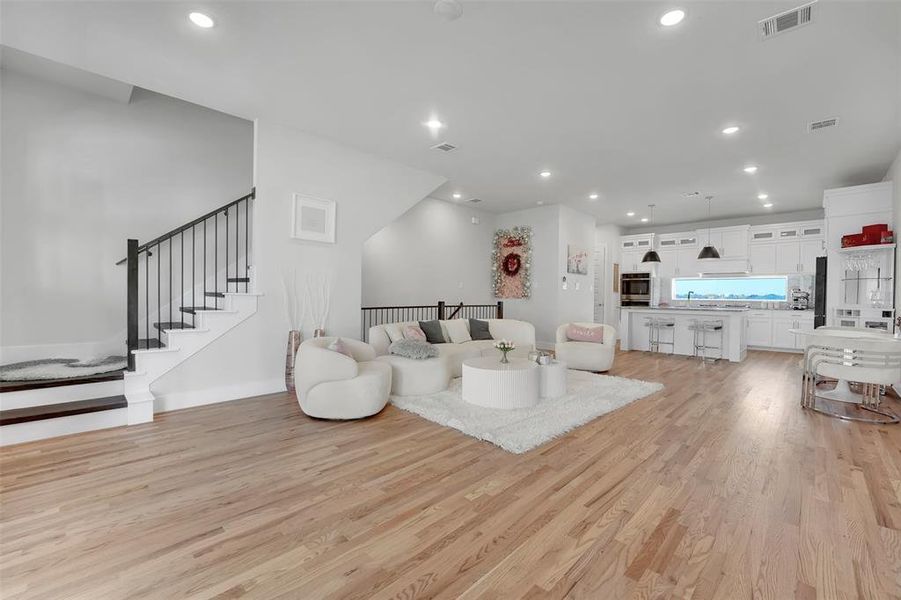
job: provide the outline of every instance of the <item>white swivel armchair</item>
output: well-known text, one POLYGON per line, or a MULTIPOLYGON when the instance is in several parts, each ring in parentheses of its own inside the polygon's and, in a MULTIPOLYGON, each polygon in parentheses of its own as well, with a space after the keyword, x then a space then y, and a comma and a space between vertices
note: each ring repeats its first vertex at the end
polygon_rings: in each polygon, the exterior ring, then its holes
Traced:
POLYGON ((392 373, 390 365, 375 360, 376 353, 373 347, 363 342, 345 338, 341 339, 354 357, 350 357, 327 348, 336 338, 324 337, 305 341, 300 345, 295 361, 295 379, 296 393, 300 407, 304 413, 311 417, 342 420, 364 418, 380 412, 388 402, 391 386, 392 373))
POLYGON ((557 359, 565 363, 569 369, 581 370, 595 372, 608 371, 613 365, 615 353, 616 335, 616 329, 605 324, 575 322, 577 323, 566 323, 558 327, 556 334, 555 354, 557 359), (578 327, 604 327, 603 342, 600 343, 568 340, 567 330, 570 325, 574 325, 578 327))

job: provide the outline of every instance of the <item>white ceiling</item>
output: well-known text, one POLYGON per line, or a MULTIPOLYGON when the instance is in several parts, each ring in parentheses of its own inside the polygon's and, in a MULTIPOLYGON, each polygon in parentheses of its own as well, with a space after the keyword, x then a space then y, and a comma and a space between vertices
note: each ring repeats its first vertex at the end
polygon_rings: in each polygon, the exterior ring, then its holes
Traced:
POLYGON ((455 190, 484 199, 480 207, 497 212, 534 206, 537 202, 562 203, 596 214, 598 222, 634 226, 655 202, 657 223, 688 222, 706 217, 704 201, 680 198, 683 191, 714 195, 713 218, 762 214, 758 192, 767 191, 778 212, 820 207, 823 188, 880 181, 901 143, 901 2, 818 2, 813 24, 762 42, 757 37, 755 22, 801 2, 681 2, 689 14, 680 26, 663 30, 656 20, 671 4, 655 2, 468 2, 462 19, 448 23, 433 14, 430 2, 40 2, 2 2, 2 38, 5 45, 247 118, 269 118, 447 177, 450 182, 435 195, 448 199, 455 190), (189 10, 204 10, 218 21, 214 30, 199 30, 185 19, 189 10), (840 116, 840 127, 808 135, 807 121, 840 116), (421 123, 434 114, 448 126, 435 138, 421 123), (460 147, 449 155, 428 148, 444 139, 460 147), (732 123, 742 126, 740 134, 726 139, 719 130, 732 123), (753 177, 741 171, 749 162, 761 167, 753 177), (537 177, 543 167, 554 172, 549 181, 537 177), (586 198, 592 190, 602 195, 595 203, 586 198))

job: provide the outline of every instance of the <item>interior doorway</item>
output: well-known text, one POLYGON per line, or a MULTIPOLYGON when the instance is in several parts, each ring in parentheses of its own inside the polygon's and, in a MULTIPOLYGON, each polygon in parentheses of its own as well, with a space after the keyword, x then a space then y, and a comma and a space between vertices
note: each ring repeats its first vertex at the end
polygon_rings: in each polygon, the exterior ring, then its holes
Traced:
POLYGON ((595 323, 608 323, 607 316, 607 288, 606 284, 608 275, 607 272, 607 259, 606 261, 607 249, 606 244, 599 243, 595 245, 594 256, 594 310, 593 319, 595 323))

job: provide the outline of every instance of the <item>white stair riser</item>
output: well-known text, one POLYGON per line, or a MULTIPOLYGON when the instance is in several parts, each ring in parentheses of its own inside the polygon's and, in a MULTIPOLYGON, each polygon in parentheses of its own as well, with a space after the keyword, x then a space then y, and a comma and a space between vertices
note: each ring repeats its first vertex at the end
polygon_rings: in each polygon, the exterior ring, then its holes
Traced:
POLYGON ((100 429, 122 426, 128 424, 128 408, 116 409, 15 424, 0 427, 0 446, 4 446, 100 429))
POLYGON ((76 385, 62 386, 13 392, 7 392, 0 394, 0 410, 8 410, 61 403, 88 399, 99 398, 121 395, 124 393, 124 385, 122 380, 109 381, 76 385))

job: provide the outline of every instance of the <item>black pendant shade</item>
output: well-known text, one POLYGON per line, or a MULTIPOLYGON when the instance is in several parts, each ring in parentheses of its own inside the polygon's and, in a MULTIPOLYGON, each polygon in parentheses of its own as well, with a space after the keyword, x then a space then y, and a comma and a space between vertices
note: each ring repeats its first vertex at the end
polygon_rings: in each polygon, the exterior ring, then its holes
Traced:
POLYGON ((700 259, 719 259, 720 255, 714 246, 708 245, 703 247, 699 254, 697 258, 700 259))
POLYGON ((641 263, 660 263, 661 261, 659 254, 653 249, 646 252, 643 257, 641 263))

